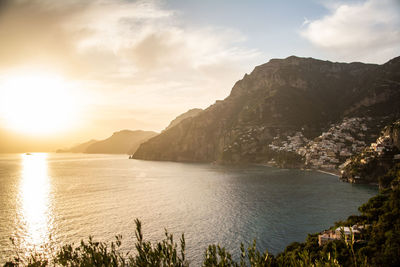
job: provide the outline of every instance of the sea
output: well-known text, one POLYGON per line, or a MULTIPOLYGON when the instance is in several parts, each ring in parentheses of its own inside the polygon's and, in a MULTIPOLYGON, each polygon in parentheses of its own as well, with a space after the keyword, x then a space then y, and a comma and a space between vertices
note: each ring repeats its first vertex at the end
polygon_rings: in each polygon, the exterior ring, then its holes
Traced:
POLYGON ((376 187, 365 185, 356 185, 340 182, 336 176, 312 171, 293 170, 254 165, 246 166, 226 166, 207 164, 130 160, 127 155, 30 153, 24 154, 0 154, 0 264, 4 263, 18 252, 23 256, 34 250, 41 252, 55 251, 62 245, 72 243, 76 245, 92 236, 94 241, 115 242, 115 235, 122 235, 122 251, 126 252, 134 249, 135 235, 135 218, 141 221, 145 239, 154 242, 162 240, 166 228, 177 242, 184 232, 186 243, 186 254, 192 266, 200 266, 207 246, 211 244, 221 244, 237 258, 240 254, 240 244, 247 246, 255 239, 260 250, 266 250, 275 255, 293 242, 304 242, 308 233, 315 233, 329 228, 337 221, 346 219, 349 215, 358 214, 358 207, 378 192, 376 187))

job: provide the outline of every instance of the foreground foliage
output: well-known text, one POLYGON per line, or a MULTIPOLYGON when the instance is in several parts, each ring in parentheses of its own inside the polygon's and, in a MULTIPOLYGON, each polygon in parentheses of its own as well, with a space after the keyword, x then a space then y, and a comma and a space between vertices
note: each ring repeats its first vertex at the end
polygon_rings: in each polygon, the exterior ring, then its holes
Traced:
MULTIPOLYGON (((187 267, 190 263, 186 260, 185 253, 185 240, 183 234, 180 240, 180 250, 173 239, 173 235, 165 231, 165 239, 153 245, 148 241, 144 241, 141 229, 141 222, 136 219, 136 232, 135 255, 121 252, 121 236, 116 236, 116 241, 109 244, 102 242, 95 242, 90 236, 87 242, 81 241, 80 246, 67 245, 63 246, 52 256, 48 254, 34 252, 26 258, 18 255, 4 265, 6 267, 26 266, 33 267, 60 266, 166 266, 187 267)), ((253 266, 289 266, 286 264, 290 262, 290 266, 339 266, 338 261, 329 254, 325 257, 315 260, 306 252, 300 253, 295 257, 291 257, 287 263, 278 262, 275 258, 266 251, 262 254, 256 247, 256 241, 245 250, 243 243, 240 248, 241 252, 240 259, 238 262, 234 260, 231 254, 224 248, 218 245, 211 245, 206 249, 202 266, 230 266, 234 267, 253 266)))
MULTIPOLYGON (((173 235, 166 231, 164 240, 155 244, 144 240, 140 221, 136 220, 136 230, 135 234, 136 238, 135 249, 132 255, 128 252, 123 253, 121 250, 121 236, 116 236, 116 241, 109 244, 102 242, 95 242, 90 236, 87 242, 83 241, 77 246, 69 244, 65 245, 52 255, 51 253, 43 253, 33 252, 27 257, 20 256, 17 252, 15 257, 3 266, 8 267, 24 266, 35 267, 58 266, 168 266, 185 267, 189 266, 189 262, 186 258, 185 253, 185 240, 183 234, 180 240, 180 247, 174 242, 173 235)), ((234 267, 253 266, 293 266, 340 266, 335 257, 330 257, 329 253, 318 259, 314 260, 308 252, 302 252, 290 257, 284 261, 278 261, 266 251, 262 254, 256 247, 256 241, 246 249, 243 244, 240 246, 241 253, 239 261, 235 261, 230 253, 224 248, 218 245, 209 245, 205 252, 202 266, 230 266, 234 267)))

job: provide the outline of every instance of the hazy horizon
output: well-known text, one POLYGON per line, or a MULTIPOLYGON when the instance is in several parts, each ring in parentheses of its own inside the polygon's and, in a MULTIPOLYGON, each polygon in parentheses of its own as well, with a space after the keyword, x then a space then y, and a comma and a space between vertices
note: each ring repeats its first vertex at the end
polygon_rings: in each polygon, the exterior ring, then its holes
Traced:
POLYGON ((272 58, 285 58, 292 55, 342 62, 356 61, 381 64, 400 54, 400 4, 397 0, 329 1, 258 1, 248 3, 237 1, 155 1, 95 0, 91 1, 9 0, 0 3, 0 105, 0 153, 9 152, 53 151, 59 148, 64 148, 93 139, 104 139, 122 129, 161 131, 177 116, 193 108, 204 108, 228 96, 235 82, 253 70, 255 66, 268 62, 272 58))

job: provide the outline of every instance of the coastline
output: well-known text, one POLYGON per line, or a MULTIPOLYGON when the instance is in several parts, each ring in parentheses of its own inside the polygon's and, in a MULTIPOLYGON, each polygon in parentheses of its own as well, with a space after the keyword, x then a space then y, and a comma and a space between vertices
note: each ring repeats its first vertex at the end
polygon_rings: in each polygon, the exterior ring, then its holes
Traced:
MULTIPOLYGON (((306 168, 287 168, 290 169, 294 169, 306 171, 314 171, 330 175, 337 177, 340 179, 340 173, 338 169, 336 173, 334 170, 329 171, 318 169, 310 168, 304 169, 306 168)), ((287 169, 276 165, 277 164, 263 163, 258 163, 256 164, 253 165, 263 166, 272 167, 283 169, 287 169)))
POLYGON ((338 177, 339 179, 340 177, 339 173, 330 172, 318 169, 312 169, 315 171, 322 173, 327 174, 338 177))

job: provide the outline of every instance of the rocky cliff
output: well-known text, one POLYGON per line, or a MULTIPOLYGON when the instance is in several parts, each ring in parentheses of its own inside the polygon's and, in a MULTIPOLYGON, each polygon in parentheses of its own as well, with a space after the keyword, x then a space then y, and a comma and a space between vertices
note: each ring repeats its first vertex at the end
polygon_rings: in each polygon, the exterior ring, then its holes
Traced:
POLYGON ((104 140, 96 142, 88 146, 84 153, 90 153, 113 154, 131 154, 135 152, 141 143, 142 143, 158 134, 156 132, 139 130, 135 131, 125 130, 121 130, 123 131, 116 132, 110 137, 104 140))
POLYGON ((325 132, 351 118, 363 118, 370 122, 371 127, 364 125, 367 129, 363 134, 367 140, 371 135, 379 133, 379 129, 373 125, 377 122, 391 122, 400 112, 400 56, 382 65, 355 63, 336 63, 308 58, 301 58, 292 56, 285 59, 272 59, 268 63, 258 66, 249 74, 235 84, 229 96, 222 101, 218 101, 194 117, 186 119, 155 137, 142 144, 133 156, 138 159, 202 162, 240 163, 273 161, 282 166, 299 166, 305 164, 307 151, 311 151, 310 142, 321 136, 325 132), (286 142, 285 146, 274 145, 274 141, 286 142), (290 146, 287 142, 292 142, 294 146, 290 146))

